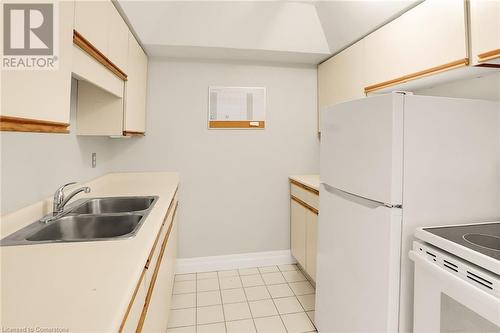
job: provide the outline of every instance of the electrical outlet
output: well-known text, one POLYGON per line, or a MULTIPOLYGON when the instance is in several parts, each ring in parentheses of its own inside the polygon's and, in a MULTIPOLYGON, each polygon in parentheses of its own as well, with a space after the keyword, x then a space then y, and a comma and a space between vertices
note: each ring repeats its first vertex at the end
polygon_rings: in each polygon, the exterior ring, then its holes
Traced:
POLYGON ((95 168, 97 164, 96 155, 95 151, 93 154, 92 152, 92 168, 95 168))

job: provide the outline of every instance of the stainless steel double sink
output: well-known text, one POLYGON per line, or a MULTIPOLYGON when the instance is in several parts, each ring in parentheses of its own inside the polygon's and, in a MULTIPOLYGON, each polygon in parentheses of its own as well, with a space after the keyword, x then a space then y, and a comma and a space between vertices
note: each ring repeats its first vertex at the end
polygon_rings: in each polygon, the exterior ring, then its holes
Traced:
POLYGON ((113 197, 80 199, 67 207, 63 215, 51 222, 45 223, 37 221, 0 240, 0 246, 25 245, 58 242, 75 242, 108 240, 127 239, 135 236, 149 213, 158 199, 156 196, 135 197, 113 197))

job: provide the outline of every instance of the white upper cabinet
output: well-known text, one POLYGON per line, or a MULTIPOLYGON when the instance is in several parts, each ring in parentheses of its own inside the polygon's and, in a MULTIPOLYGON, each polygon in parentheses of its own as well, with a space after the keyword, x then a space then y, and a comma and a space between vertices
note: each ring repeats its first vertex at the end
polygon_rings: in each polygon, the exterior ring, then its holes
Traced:
POLYGON ((127 60, 128 54, 127 54, 129 38, 129 29, 127 25, 117 10, 113 5, 109 13, 108 32, 108 49, 107 56, 111 62, 112 62, 119 68, 126 73, 128 69, 127 66, 127 60))
POLYGON ((466 14, 465 2, 456 0, 427 0, 371 34, 364 38, 365 48, 364 56, 365 72, 365 89, 367 93, 432 74, 455 68, 468 65, 467 53, 466 14))
POLYGON ((1 70, 1 118, 0 127, 2 131, 54 132, 59 133, 68 133, 70 113, 71 79, 73 23, 74 11, 74 1, 62 1, 57 3, 59 15, 55 18, 59 21, 58 38, 59 46, 58 69, 40 70, 1 70))
POLYGON ((131 33, 129 33, 128 54, 128 62, 127 66, 128 70, 128 79, 125 86, 125 109, 124 134, 129 135, 137 135, 144 134, 146 127, 146 99, 147 81, 148 61, 147 57, 142 48, 131 33))
POLYGON ((471 61, 474 65, 487 63, 494 64, 500 64, 500 1, 474 0, 470 0, 470 21, 471 43, 471 61))
MULTIPOLYGON (((321 110, 325 107, 350 100, 360 98, 365 96, 364 91, 364 42, 362 40, 333 57, 322 63, 318 67, 318 106, 320 111, 319 116, 321 116, 321 110)), ((321 117, 319 117, 319 124, 321 121, 321 117)))
POLYGON ((108 54, 108 44, 109 34, 107 33, 109 29, 111 12, 116 9, 110 0, 88 1, 80 1, 75 2, 75 12, 74 29, 92 44, 97 49, 104 54, 108 54))

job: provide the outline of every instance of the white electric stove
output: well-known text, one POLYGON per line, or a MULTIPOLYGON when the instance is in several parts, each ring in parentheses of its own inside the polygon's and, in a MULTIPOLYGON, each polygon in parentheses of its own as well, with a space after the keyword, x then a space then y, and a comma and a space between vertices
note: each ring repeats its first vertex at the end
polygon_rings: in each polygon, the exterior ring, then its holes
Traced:
POLYGON ((414 288, 414 332, 450 332, 454 331, 467 332, 500 332, 500 222, 419 228, 414 235, 420 240, 415 241, 409 255, 415 263, 414 288))

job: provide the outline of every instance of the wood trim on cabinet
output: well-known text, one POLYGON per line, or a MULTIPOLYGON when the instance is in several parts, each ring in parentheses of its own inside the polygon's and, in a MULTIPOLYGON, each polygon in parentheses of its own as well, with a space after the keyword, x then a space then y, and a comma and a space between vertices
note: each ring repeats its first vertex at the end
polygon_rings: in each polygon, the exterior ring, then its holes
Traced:
POLYGON ((319 195, 319 191, 315 189, 297 181, 296 180, 290 179, 290 183, 304 189, 317 195, 319 195))
POLYGON ((136 286, 136 287, 132 296, 132 298, 127 308, 126 312, 122 321, 119 328, 119 332, 122 333, 127 319, 132 307, 138 292, 139 288, 140 288, 146 272, 148 268, 144 268, 140 276, 139 281, 136 286))
POLYGON ((123 131, 123 136, 145 136, 145 132, 135 131, 123 131))
POLYGON ((174 209, 172 217, 172 221, 170 224, 164 239, 162 243, 160 252, 152 277, 151 282, 146 295, 146 298, 142 313, 137 327, 136 332, 141 332, 144 324, 151 299, 159 270, 161 263, 169 238, 171 231, 173 227, 178 206, 178 202, 177 202, 174 209))
POLYGON ((318 215, 318 210, 300 199, 292 195, 291 196, 291 200, 293 200, 304 207, 317 215, 318 215))
MULTIPOLYGON (((159 239, 164 226, 166 220, 169 215, 172 208, 174 202, 177 202, 176 196, 178 188, 178 186, 175 191, 166 213, 163 219, 163 221, 156 237, 152 248, 149 254, 142 272, 133 294, 121 323, 119 330, 119 333, 123 332, 123 327, 124 329, 129 314, 134 302, 139 289, 140 288, 146 272, 149 267, 150 262, 159 239)), ((177 203, 175 207, 177 208, 177 203)), ((167 235, 168 238, 168 232, 167 235)))
POLYGON ((154 254, 155 249, 159 239, 165 223, 172 209, 174 203, 177 202, 176 196, 178 188, 177 187, 174 193, 172 201, 170 203, 166 213, 163 219, 163 221, 159 231, 156 237, 155 241, 146 261, 145 268, 149 268, 149 265, 154 254))
POLYGON ((470 63, 468 58, 464 58, 459 60, 424 70, 410 74, 394 79, 379 83, 368 86, 364 88, 365 94, 384 88, 395 85, 400 84, 417 79, 446 71, 457 68, 466 66, 470 63))
POLYGON ((492 68, 500 68, 500 64, 482 63, 484 64, 479 64, 475 65, 475 67, 479 67, 492 68))
POLYGON ((260 129, 265 128, 265 121, 213 121, 209 121, 209 128, 224 128, 228 129, 235 128, 246 128, 250 129, 254 128, 255 129, 259 128, 260 129), (254 126, 255 125, 251 125, 251 123, 256 123, 258 122, 258 125, 254 126))
POLYGON ((65 123, 49 121, 24 118, 8 116, 0 116, 0 131, 25 132, 59 133, 65 134, 69 133, 69 123, 65 123))
POLYGON ((493 50, 479 54, 478 55, 478 62, 482 62, 498 58, 500 58, 500 49, 496 49, 494 50, 493 50))
POLYGON ((79 47, 84 51, 90 56, 107 68, 123 81, 127 81, 127 74, 124 72, 100 51, 89 41, 79 33, 75 30, 73 30, 73 43, 79 47))

